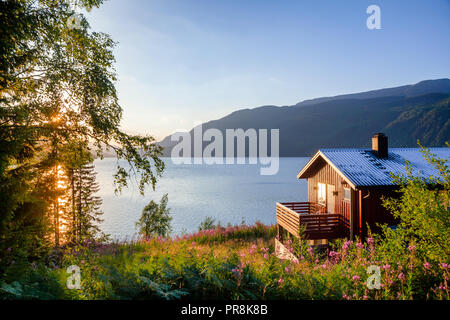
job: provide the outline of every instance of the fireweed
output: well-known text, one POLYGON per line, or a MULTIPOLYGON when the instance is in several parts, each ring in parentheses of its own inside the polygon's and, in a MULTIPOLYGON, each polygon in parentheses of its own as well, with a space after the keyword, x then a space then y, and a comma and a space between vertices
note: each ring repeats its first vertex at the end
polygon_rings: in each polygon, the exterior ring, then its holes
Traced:
POLYGON ((53 272, 59 273, 62 286, 66 266, 75 264, 81 267, 82 290, 64 289, 64 298, 87 299, 334 299, 360 300, 381 299, 449 299, 448 287, 449 267, 447 262, 436 263, 419 260, 413 246, 388 258, 378 250, 377 239, 369 238, 369 242, 338 240, 332 243, 329 250, 315 250, 310 247, 302 248, 296 247, 296 241, 286 241, 285 245, 299 258, 293 261, 278 259, 274 253, 275 227, 256 224, 212 229, 174 238, 149 238, 126 243, 92 244, 64 255, 62 268, 53 272), (381 288, 371 290, 366 286, 367 268, 371 265, 378 265, 381 271, 381 288), (298 256, 298 252, 306 252, 305 256, 298 256))
MULTIPOLYGON (((245 225, 212 229, 174 238, 153 237, 126 242, 99 243, 91 242, 68 248, 61 260, 61 265, 51 270, 46 269, 47 275, 59 280, 60 289, 54 291, 54 296, 42 293, 32 298, 95 299, 327 299, 365 300, 376 299, 449 299, 448 285, 449 265, 447 261, 437 263, 423 260, 417 256, 418 249, 411 245, 391 256, 386 255, 378 244, 379 240, 370 238, 369 242, 336 240, 328 250, 316 250, 311 247, 301 247, 297 240, 285 241, 285 245, 299 258, 292 261, 278 259, 274 253, 275 227, 258 224, 251 226, 245 225), (66 287, 67 269, 72 264, 81 268, 81 290, 71 290, 66 287), (366 286, 367 268, 371 265, 378 265, 381 271, 381 288, 371 290, 366 286)), ((2 282, 2 297, 18 298, 11 283, 2 282)), ((26 283, 20 287, 26 292, 26 283)))

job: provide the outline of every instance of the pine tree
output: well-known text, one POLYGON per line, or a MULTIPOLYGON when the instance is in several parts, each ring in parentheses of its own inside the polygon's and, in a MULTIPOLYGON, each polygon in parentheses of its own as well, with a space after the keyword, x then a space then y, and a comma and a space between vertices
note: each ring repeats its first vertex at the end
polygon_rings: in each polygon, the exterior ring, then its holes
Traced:
POLYGON ((96 174, 92 156, 88 147, 88 141, 80 141, 75 140, 65 146, 63 150, 64 156, 61 161, 64 162, 67 179, 67 191, 66 193, 67 201, 65 201, 66 214, 64 218, 66 225, 66 241, 69 242, 77 243, 86 239, 90 239, 94 238, 100 234, 99 224, 102 220, 100 217, 103 213, 100 208, 102 203, 101 197, 95 195, 99 190, 99 185, 96 180, 96 174))
POLYGON ((99 190, 99 185, 96 179, 95 167, 91 161, 90 163, 74 170, 73 181, 73 188, 72 193, 73 197, 72 202, 73 207, 72 211, 74 219, 73 224, 75 239, 78 241, 95 238, 100 232, 99 223, 103 221, 100 217, 103 213, 101 210, 102 201, 100 197, 95 195, 99 190))

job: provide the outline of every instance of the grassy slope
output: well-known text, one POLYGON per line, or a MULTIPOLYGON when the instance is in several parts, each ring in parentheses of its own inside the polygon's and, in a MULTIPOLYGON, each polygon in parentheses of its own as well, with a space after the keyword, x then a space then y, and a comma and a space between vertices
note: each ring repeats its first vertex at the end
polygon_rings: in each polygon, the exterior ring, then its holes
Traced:
MULTIPOLYGON (((273 253, 275 227, 260 225, 206 231, 176 239, 166 240, 157 238, 133 243, 100 245, 91 243, 88 247, 75 249, 64 257, 64 266, 75 264, 81 266, 82 290, 64 290, 63 298, 88 299, 284 299, 422 299, 430 298, 449 299, 445 280, 448 275, 448 268, 435 265, 424 267, 424 262, 416 258, 413 252, 398 253, 393 261, 381 261, 373 244, 365 245, 348 242, 337 242, 335 251, 320 253, 309 251, 305 247, 298 252, 299 260, 295 262, 278 260, 273 253), (367 267, 372 264, 382 266, 381 290, 369 290, 366 285, 367 267)), ((52 271, 58 275, 61 286, 65 285, 67 275, 64 268, 52 271)), ((296 246, 286 243, 294 252, 300 249, 296 246)))

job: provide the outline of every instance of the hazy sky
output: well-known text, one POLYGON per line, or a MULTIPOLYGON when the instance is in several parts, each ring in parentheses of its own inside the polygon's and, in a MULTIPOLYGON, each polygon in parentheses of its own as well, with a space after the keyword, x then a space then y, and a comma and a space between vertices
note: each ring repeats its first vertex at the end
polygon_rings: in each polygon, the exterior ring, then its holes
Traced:
POLYGON ((450 77, 450 0, 391 0, 387 1, 343 0, 298 0, 294 1, 280 0, 108 0, 98 9, 94 9, 86 15, 94 30, 109 33, 118 44, 115 51, 119 81, 117 85, 120 102, 124 110, 123 128, 129 132, 151 134, 160 139, 178 129, 190 129, 196 122, 216 119, 236 110, 264 105, 291 105, 305 99, 341 94, 414 83, 422 80, 450 77), (367 7, 376 3, 381 9, 381 30, 370 30, 366 27, 367 7))

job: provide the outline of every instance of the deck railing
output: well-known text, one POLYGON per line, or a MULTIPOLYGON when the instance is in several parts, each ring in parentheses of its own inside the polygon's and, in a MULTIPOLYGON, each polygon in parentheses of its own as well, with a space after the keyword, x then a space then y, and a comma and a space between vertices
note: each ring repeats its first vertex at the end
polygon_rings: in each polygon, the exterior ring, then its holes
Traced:
POLYGON ((289 203, 276 203, 276 209, 277 223, 294 236, 298 237, 299 226, 300 224, 304 226, 306 238, 311 240, 320 239, 331 239, 338 238, 344 235, 346 223, 340 214, 334 213, 315 213, 321 210, 317 204, 309 202, 291 202, 289 203))

